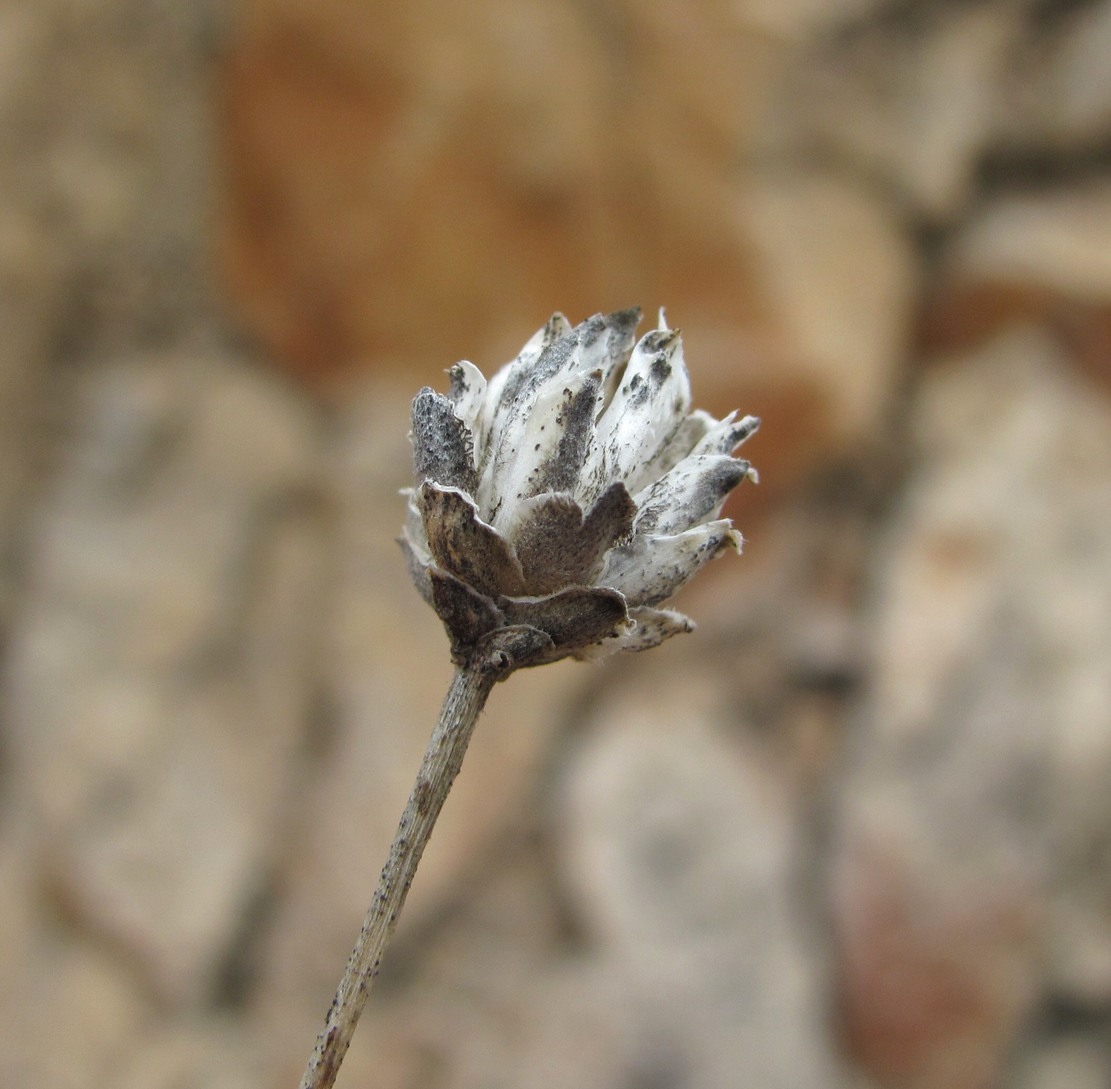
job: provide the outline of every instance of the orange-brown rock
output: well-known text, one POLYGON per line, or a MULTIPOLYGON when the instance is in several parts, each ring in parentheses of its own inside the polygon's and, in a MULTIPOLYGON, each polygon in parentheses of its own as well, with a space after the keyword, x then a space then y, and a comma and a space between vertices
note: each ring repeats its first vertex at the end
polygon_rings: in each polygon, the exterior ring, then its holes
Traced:
POLYGON ((522 335, 559 307, 576 320, 594 311, 665 302, 688 324, 709 314, 735 325, 750 321, 755 308, 748 262, 730 226, 730 168, 739 144, 748 74, 742 37, 726 16, 706 11, 611 28, 556 0, 535 3, 517 16, 495 7, 423 2, 372 11, 342 0, 313 4, 260 0, 246 11, 229 54, 222 112, 227 184, 222 253, 228 282, 243 317, 280 360, 313 380, 353 366, 403 367, 428 381, 461 355, 489 350, 508 359, 522 335))

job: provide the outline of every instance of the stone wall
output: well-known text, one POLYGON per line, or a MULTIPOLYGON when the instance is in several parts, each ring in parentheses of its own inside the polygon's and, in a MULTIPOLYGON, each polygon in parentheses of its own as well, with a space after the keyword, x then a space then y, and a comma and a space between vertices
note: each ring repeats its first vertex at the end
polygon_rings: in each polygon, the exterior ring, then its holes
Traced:
POLYGON ((530 671, 498 687, 438 828, 340 1086, 733 1089, 1099 1089, 1111 1083, 1111 74, 1111 4, 1104 0, 744 0, 743 4, 536 0, 518 6, 431 3, 5 0, 0 7, 0 944, 0 1086, 260 1089, 296 1083, 366 905, 450 673, 443 630, 409 585, 395 544, 407 475, 407 398, 461 356, 495 368, 557 307, 578 320, 604 307, 664 305, 684 336, 699 403, 765 418, 748 450, 764 481, 730 501, 749 554, 715 564, 682 599, 700 629, 643 657, 530 671))

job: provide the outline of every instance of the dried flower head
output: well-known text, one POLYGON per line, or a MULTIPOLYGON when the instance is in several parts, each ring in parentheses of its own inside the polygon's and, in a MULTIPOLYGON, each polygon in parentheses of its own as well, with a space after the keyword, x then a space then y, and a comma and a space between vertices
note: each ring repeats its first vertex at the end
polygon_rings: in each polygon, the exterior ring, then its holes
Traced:
POLYGON ((690 412, 691 392, 679 332, 668 328, 661 310, 659 327, 635 342, 638 309, 592 317, 575 328, 558 312, 489 383, 470 361, 453 366, 448 396, 425 387, 414 400, 412 436, 417 487, 409 493, 409 517, 402 540, 416 586, 444 620, 458 664, 493 655, 501 673, 566 657, 593 658, 618 650, 642 650, 694 627, 687 616, 658 607, 724 548, 740 550, 742 539, 729 520, 717 518, 728 492, 755 471, 731 453, 760 425, 755 417, 716 419, 702 411, 690 412))

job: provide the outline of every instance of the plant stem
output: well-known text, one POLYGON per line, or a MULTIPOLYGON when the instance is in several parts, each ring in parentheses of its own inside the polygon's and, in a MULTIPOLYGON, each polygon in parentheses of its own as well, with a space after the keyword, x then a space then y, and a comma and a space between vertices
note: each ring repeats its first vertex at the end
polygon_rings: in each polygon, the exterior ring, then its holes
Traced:
POLYGON ((398 828, 369 909, 302 1080, 300 1089, 331 1089, 402 909, 422 854, 452 784, 457 775, 476 722, 497 676, 495 672, 476 663, 457 668, 398 828))

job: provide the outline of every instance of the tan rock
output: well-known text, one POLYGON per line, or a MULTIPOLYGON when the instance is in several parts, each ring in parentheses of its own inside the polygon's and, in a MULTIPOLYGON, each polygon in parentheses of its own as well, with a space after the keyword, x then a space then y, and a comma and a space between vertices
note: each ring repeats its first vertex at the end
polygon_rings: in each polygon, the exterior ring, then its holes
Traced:
POLYGON ((250 1042, 230 1018, 210 1017, 186 1020, 141 1035, 124 1060, 118 1064, 111 1081, 104 1084, 107 1089, 179 1089, 184 1086, 208 1089, 259 1089, 268 1084, 261 1072, 267 1045, 250 1042))
POLYGON ((6 707, 15 778, 36 832, 32 846, 79 924, 135 958, 157 991, 182 999, 207 986, 270 851, 276 811, 288 786, 308 697, 312 604, 319 592, 322 532, 307 496, 313 460, 310 418, 268 381, 218 357, 187 354, 135 359, 90 374, 77 397, 85 424, 32 524, 25 606, 8 654, 6 707))
MULTIPOLYGON (((149 1021, 149 998, 128 968, 113 952, 76 941, 57 926, 58 906, 46 893, 17 837, 9 834, 0 851, 4 880, 0 895, 0 937, 5 951, 0 967, 0 1077, 6 1085, 31 1085, 65 1089, 107 1086, 149 1021)), ((8 806, 8 819, 18 815, 8 806)))
POLYGON ((739 18, 767 33, 797 41, 863 22, 874 14, 881 5, 882 0, 772 0, 744 0, 735 7, 739 18))
MULTIPOLYGON (((736 205, 742 234, 752 251, 771 326, 767 337, 780 355, 778 371, 769 359, 759 371, 737 374, 736 387, 778 380, 785 391, 811 391, 822 403, 822 412, 804 441, 806 458, 844 456, 854 445, 869 441, 883 426, 897 384, 917 275, 908 239, 892 215, 865 190, 831 175, 802 171, 755 176, 736 205)), ((770 415, 765 422, 774 442, 784 443, 783 431, 800 440, 791 421, 770 415)))

